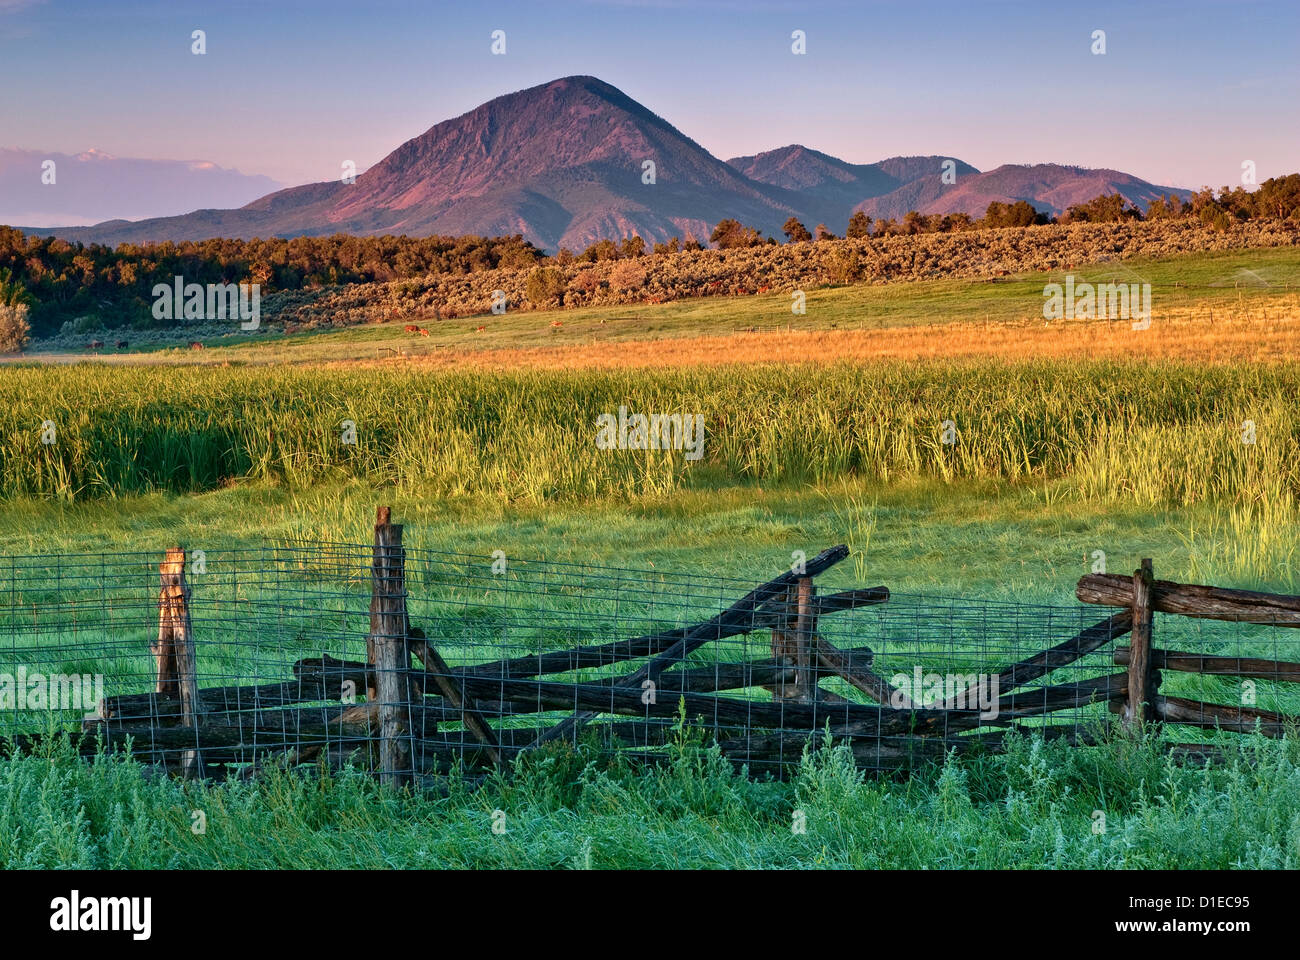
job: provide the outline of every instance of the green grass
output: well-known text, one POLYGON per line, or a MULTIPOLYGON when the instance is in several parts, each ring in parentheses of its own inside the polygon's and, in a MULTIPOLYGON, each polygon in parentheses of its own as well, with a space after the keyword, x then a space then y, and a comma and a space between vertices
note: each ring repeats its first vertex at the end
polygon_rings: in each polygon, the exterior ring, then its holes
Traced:
POLYGON ((1300 770, 1296 742, 1242 738, 1240 751, 1209 771, 1177 767, 1147 744, 1118 742, 1108 749, 1076 750, 1022 738, 1003 756, 949 763, 901 782, 863 777, 840 750, 825 749, 805 759, 791 783, 744 780, 711 751, 683 741, 665 766, 644 771, 563 750, 537 756, 511 777, 467 794, 453 779, 448 797, 386 797, 368 776, 346 772, 320 780, 272 775, 254 784, 214 787, 148 779, 137 764, 105 759, 90 765, 60 754, 0 763, 0 868, 221 868, 751 868, 958 868, 1293 869, 1300 864, 1300 770))
MULTIPOLYGON (((1207 552, 1202 532, 1217 514, 1211 505, 1155 511, 1130 504, 1099 504, 1062 497, 1036 486, 927 480, 878 489, 860 483, 823 488, 699 492, 644 502, 631 510, 612 503, 535 506, 447 502, 352 484, 300 493, 243 487, 193 498, 121 498, 109 512, 94 505, 10 505, 0 515, 3 553, 61 556, 62 582, 72 583, 73 553, 107 553, 106 569, 117 570, 114 552, 144 551, 134 562, 143 570, 169 543, 180 542, 207 555, 210 576, 193 578, 197 598, 206 601, 234 596, 226 572, 228 550, 258 545, 264 536, 278 541, 324 540, 366 543, 375 502, 391 502, 407 528, 408 550, 488 555, 500 549, 516 561, 537 558, 667 574, 694 572, 756 583, 784 569, 795 549, 810 554, 835 543, 848 543, 852 558, 822 579, 826 590, 883 583, 896 592, 1069 607, 1076 579, 1091 569, 1094 551, 1105 551, 1112 571, 1132 569, 1140 556, 1153 556, 1160 576, 1280 590, 1295 589, 1280 552, 1261 555, 1262 567, 1242 566, 1234 554, 1207 552)), ((101 673, 148 688, 149 611, 134 617, 115 593, 101 605, 86 605, 85 584, 66 595, 28 570, 36 561, 19 559, 8 592, 13 616, 0 622, 0 634, 10 635, 7 659, 22 661, 29 629, 40 624, 38 662, 56 637, 87 650, 79 672, 101 673), (56 608, 37 604, 48 585, 51 602, 80 601, 72 623, 56 608), (102 657, 95 644, 110 638, 114 646, 102 657)), ((499 597, 465 595, 458 584, 427 580, 424 566, 414 565, 411 584, 412 616, 426 627, 446 628, 444 617, 484 616, 462 631, 432 633, 452 663, 480 662, 503 655, 497 644, 509 644, 512 652, 570 647, 575 634, 551 629, 557 610, 581 611, 588 632, 599 630, 617 612, 627 626, 639 612, 565 596, 521 597, 508 632, 492 626, 499 597)), ((248 630, 234 636, 225 620, 241 607, 214 608, 200 668, 225 683, 283 680, 295 658, 322 653, 355 658, 360 652, 339 646, 344 635, 353 640, 366 606, 367 584, 303 570, 302 599, 323 588, 339 608, 339 591, 349 591, 353 621, 345 624, 336 614, 280 613, 250 649, 248 630)), ((1291 659, 1287 633, 1254 628, 1216 637, 1173 617, 1161 631, 1170 648, 1291 659)), ((972 624, 943 634, 948 647, 927 652, 944 671, 963 666, 994 673, 1028 652, 1029 636, 1014 650, 988 650, 972 624)), ((238 599, 294 603, 300 596, 296 580, 282 575, 265 584, 244 574, 238 599)), ((1228 680, 1170 676, 1167 692, 1230 703, 1237 696, 1228 680)), ((1300 713, 1300 690, 1260 683, 1259 707, 1300 713)), ((893 643, 883 670, 911 669, 910 647, 893 643)), ((714 645, 702 654, 709 662, 754 656, 754 648, 727 650, 714 645)), ((1093 657, 1098 672, 1109 672, 1109 652, 1093 657)), ((1292 550, 1293 536, 1276 538, 1280 550, 1292 550)), ((10 581, 7 565, 0 564, 0 581, 10 581)), ((594 671, 584 678, 608 675, 614 668, 594 671)))
MULTIPOLYGON (((449 797, 387 798, 363 775, 342 774, 322 782, 274 776, 251 784, 207 787, 147 779, 140 767, 114 759, 88 765, 63 756, 0 762, 0 865, 129 868, 529 866, 540 867, 1294 867, 1300 857, 1300 784, 1293 742, 1261 743, 1235 736, 1247 746, 1241 760, 1207 771, 1173 767, 1151 747, 1124 743, 1075 751, 1026 742, 1006 756, 953 760, 943 769, 924 767, 908 780, 862 778, 836 754, 821 753, 786 784, 747 781, 697 746, 682 745, 666 767, 645 772, 561 749, 539 757, 509 779, 468 794, 453 783, 449 797), (208 817, 205 835, 190 832, 195 809, 208 817), (496 810, 506 813, 506 834, 490 831, 496 810), (1092 833, 1097 809, 1106 814, 1106 834, 1092 833), (791 832, 798 809, 808 832, 791 832)), ((791 551, 847 541, 854 555, 840 567, 840 582, 885 583, 895 590, 1065 604, 1095 549, 1105 549, 1115 570, 1150 554, 1160 575, 1180 579, 1196 568, 1219 582, 1242 582, 1227 557, 1197 557, 1192 535, 1217 515, 1212 505, 1148 509, 1131 503, 1099 504, 1054 492, 1052 484, 927 481, 689 492, 635 503, 511 504, 470 499, 448 501, 350 483, 324 484, 304 492, 251 484, 188 497, 158 494, 87 503, 25 502, 0 505, 0 551, 158 550, 176 540, 214 553, 269 537, 309 536, 365 542, 376 502, 392 502, 412 547, 527 556, 760 578, 784 567, 791 551)))
POLYGON ((911 365, 713 367, 647 371, 414 372, 399 370, 101 368, 92 380, 76 368, 11 369, 0 382, 0 403, 9 415, 0 429, 0 497, 103 498, 154 491, 200 492, 243 481, 306 490, 319 483, 349 478, 444 497, 483 497, 539 503, 561 500, 629 500, 738 485, 823 484, 856 477, 884 484, 906 478, 1021 480, 1066 479, 1080 497, 1150 504, 1270 501, 1288 510, 1300 489, 1300 364, 1207 367, 1189 363, 965 361, 911 365), (595 447, 597 417, 623 405, 633 412, 697 414, 706 421, 703 458, 691 462, 679 451, 601 451, 595 447), (356 423, 356 444, 343 442, 343 421, 356 423), (1255 443, 1242 443, 1242 423, 1255 423, 1255 443), (953 444, 940 441, 947 420, 956 424, 953 444), (55 426, 54 444, 41 439, 47 421, 55 426))

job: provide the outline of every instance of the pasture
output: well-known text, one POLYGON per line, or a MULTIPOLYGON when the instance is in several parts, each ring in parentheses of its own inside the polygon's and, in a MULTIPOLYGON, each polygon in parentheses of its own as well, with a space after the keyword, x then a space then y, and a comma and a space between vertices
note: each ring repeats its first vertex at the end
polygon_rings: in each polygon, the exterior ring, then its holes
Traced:
MULTIPOLYGON (((282 537, 366 542, 375 501, 392 502, 423 548, 486 555, 494 550, 611 566, 743 576, 780 567, 796 549, 846 542, 853 579, 907 590, 1021 602, 1065 603, 1098 549, 1123 573, 1145 555, 1169 578, 1295 592, 1300 525, 1300 382, 1295 252, 1293 248, 1191 257, 1133 267, 1156 285, 1154 326, 1141 333, 1104 320, 1042 328, 1042 276, 985 284, 945 281, 811 291, 807 316, 791 318, 786 297, 769 296, 447 321, 414 338, 395 323, 92 361, 56 354, 0 370, 0 549, 9 554, 158 549, 174 541, 219 552, 282 537), (696 413, 705 417, 704 457, 688 462, 679 451, 596 450, 595 419, 623 404, 636 411, 696 413), (44 422, 54 423, 56 443, 41 442, 44 422)), ((385 798, 361 775, 211 787, 147 779, 141 767, 114 761, 85 766, 67 754, 0 763, 0 863, 105 866, 1109 866, 1230 867, 1295 866, 1300 858, 1300 788, 1294 740, 1248 740, 1243 757, 1206 770, 1174 765, 1149 743, 1123 741, 1079 752, 1028 739, 1003 756, 945 761, 904 780, 866 778, 831 747, 810 755, 787 784, 745 780, 701 743, 676 742, 672 762, 649 773, 560 749, 527 760, 514 777, 439 797, 385 798), (190 835, 188 810, 210 810, 208 837, 190 835), (507 810, 508 833, 491 832, 493 811, 507 810), (793 811, 807 815, 807 834, 791 833, 793 811), (1107 832, 1092 832, 1096 809, 1107 811, 1107 832)))

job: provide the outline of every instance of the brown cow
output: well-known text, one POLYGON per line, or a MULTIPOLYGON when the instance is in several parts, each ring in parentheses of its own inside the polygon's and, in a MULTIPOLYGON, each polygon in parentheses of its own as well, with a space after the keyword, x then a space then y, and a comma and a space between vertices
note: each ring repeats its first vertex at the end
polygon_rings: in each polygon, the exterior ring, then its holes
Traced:
POLYGON ((406 324, 404 327, 404 332, 409 333, 414 333, 419 332, 420 328, 414 324, 406 324))
POLYGON ((424 328, 417 328, 420 335, 424 337, 430 336, 429 331, 424 328))
POLYGON ((92 340, 89 344, 87 349, 92 351, 102 349, 104 345, 103 342, 96 340, 92 340))
POLYGON ((204 348, 202 342, 190 342, 188 347, 192 350, 200 350, 204 348))

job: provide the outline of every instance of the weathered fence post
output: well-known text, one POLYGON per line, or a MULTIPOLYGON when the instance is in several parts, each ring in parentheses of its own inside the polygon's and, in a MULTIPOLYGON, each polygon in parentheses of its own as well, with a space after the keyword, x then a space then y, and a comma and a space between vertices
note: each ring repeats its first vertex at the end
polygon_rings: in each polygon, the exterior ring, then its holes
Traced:
POLYGON ((813 649, 813 644, 818 620, 813 609, 814 585, 811 577, 801 577, 797 582, 795 590, 796 604, 795 632, 796 642, 796 682, 799 700, 814 700, 817 681, 814 668, 816 660, 813 649))
POLYGON ((398 789, 412 780, 412 753, 406 740, 410 730, 409 704, 410 658, 407 640, 408 627, 405 597, 404 556, 402 545, 402 526, 390 523, 390 507, 378 507, 375 529, 370 614, 370 631, 367 642, 368 656, 375 677, 372 695, 377 702, 380 739, 380 768, 382 781, 398 789))
MULTIPOLYGON (((156 661, 156 692, 179 700, 182 727, 197 728, 201 708, 198 692, 196 653, 189 609, 190 591, 184 576, 186 551, 178 546, 168 549, 159 567, 161 584, 158 639, 151 649, 156 661)), ((183 775, 188 778, 199 774, 200 759, 196 750, 187 750, 182 755, 181 766, 183 775)))
MULTIPOLYGON (((797 602, 794 588, 787 588, 780 594, 776 607, 780 614, 770 628, 771 652, 778 665, 796 667, 799 651, 797 635, 792 636, 792 626, 797 626, 797 618, 790 615, 790 608, 797 602)), ((793 699, 797 696, 798 674, 794 678, 778 677, 775 682, 767 686, 775 700, 793 699)))
POLYGON ((1139 729, 1150 712, 1151 692, 1151 653, 1153 618, 1152 597, 1153 573, 1152 559, 1146 557, 1133 575, 1131 650, 1128 668, 1128 702, 1124 717, 1125 725, 1133 729, 1139 729))

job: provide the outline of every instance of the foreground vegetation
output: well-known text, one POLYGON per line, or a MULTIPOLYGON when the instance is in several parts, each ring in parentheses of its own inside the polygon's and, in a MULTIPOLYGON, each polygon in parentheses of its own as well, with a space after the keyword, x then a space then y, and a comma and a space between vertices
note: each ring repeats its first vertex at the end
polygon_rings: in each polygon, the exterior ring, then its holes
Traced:
POLYGON ((1173 765, 1149 744, 1118 742, 1109 748, 1077 749, 1020 738, 1005 756, 949 762, 903 781, 864 779, 843 750, 824 749, 806 758, 789 784, 747 781, 711 750, 680 741, 665 766, 645 771, 557 749, 518 766, 512 776, 470 794, 454 778, 447 797, 386 797, 369 777, 348 772, 315 780, 273 775, 257 783, 216 787, 151 780, 136 763, 103 759, 90 766, 66 753, 0 763, 0 868, 344 868, 517 867, 585 869, 755 867, 958 868, 1296 869, 1300 861, 1300 743, 1249 738, 1220 766, 1207 771, 1173 765), (196 811, 203 814, 204 832, 195 833, 196 811))
MULTIPOLYGON (((635 867, 1294 867, 1300 854, 1300 794, 1294 741, 1251 742, 1243 740, 1245 753, 1207 771, 1172 766, 1150 745, 1115 744, 1075 751, 1024 741, 1008 756, 954 760, 905 780, 863 778, 833 753, 812 757, 789 784, 747 781, 697 745, 683 744, 667 767, 646 773, 559 749, 473 794, 452 783, 448 797, 389 799, 361 774, 314 780, 272 776, 256 783, 210 787, 155 780, 135 764, 105 760, 90 766, 66 756, 0 761, 0 863, 7 867, 428 867, 432 866, 635 867), (491 833, 496 810, 506 813, 506 834, 491 833), (196 809, 207 817, 206 834, 191 832, 196 809), (798 809, 808 832, 791 831, 798 809)), ((6 553, 153 550, 177 540, 219 556, 222 547, 257 544, 262 536, 365 542, 376 501, 392 501, 412 547, 551 558, 747 577, 766 575, 797 550, 846 541, 854 553, 843 575, 901 590, 1063 604, 1097 548, 1107 551, 1115 568, 1151 554, 1163 576, 1293 590, 1295 533, 1221 528, 1221 510, 1210 504, 1161 509, 1079 501, 1059 482, 1010 483, 930 480, 686 491, 633 503, 509 504, 476 497, 445 499, 354 482, 318 484, 304 491, 251 483, 197 495, 146 494, 104 502, 21 501, 0 505, 0 548, 6 553)))

